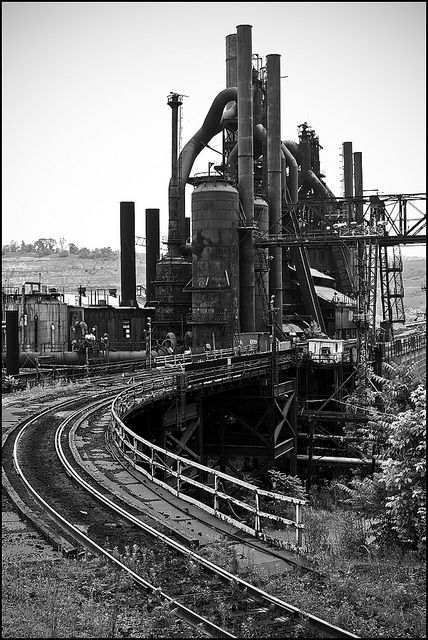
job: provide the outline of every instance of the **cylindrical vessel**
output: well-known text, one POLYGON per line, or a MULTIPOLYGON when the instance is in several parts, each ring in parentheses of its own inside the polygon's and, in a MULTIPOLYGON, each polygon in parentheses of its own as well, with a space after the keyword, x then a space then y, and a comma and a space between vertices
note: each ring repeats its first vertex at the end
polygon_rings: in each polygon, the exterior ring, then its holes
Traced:
POLYGON ((156 278, 156 265, 159 258, 160 237, 159 224, 159 209, 146 209, 145 212, 146 236, 146 304, 155 301, 155 287, 154 282, 156 278))
MULTIPOLYGON (((269 227, 271 233, 279 233, 281 229, 281 145, 280 118, 280 57, 277 53, 266 56, 267 66, 267 170, 269 214, 269 227)), ((283 301, 282 278, 282 247, 273 247, 271 252, 273 259, 270 264, 269 279, 270 298, 274 294, 274 307, 277 311, 275 318, 277 322, 282 323, 282 305, 283 301)))
POLYGON ((135 249, 135 202, 120 202, 120 230, 121 252, 121 306, 137 306, 136 299, 136 272, 135 249))
POLYGON ((19 347, 18 312, 17 310, 6 310, 6 367, 8 376, 9 375, 19 374, 19 347))
POLYGON ((238 192, 231 184, 216 178, 207 179, 196 185, 192 195, 192 319, 193 345, 199 347, 209 343, 212 348, 224 348, 232 346, 234 334, 237 330, 239 283, 239 241, 238 234, 239 200, 238 192))
MULTIPOLYGON (((257 247, 255 257, 255 317, 256 331, 267 331, 269 318, 268 314, 269 306, 269 264, 268 260, 269 254, 267 248, 257 247)), ((256 196, 254 203, 254 221, 258 228, 258 232, 262 235, 266 233, 269 227, 269 213, 268 206, 265 200, 256 196)))

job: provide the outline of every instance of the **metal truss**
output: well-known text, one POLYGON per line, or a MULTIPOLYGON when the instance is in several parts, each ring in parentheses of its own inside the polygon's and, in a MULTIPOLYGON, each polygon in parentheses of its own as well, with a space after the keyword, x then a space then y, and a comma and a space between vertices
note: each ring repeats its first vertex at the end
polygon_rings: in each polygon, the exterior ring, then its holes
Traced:
POLYGON ((359 241, 371 239, 384 246, 391 246, 405 244, 426 244, 426 194, 406 194, 404 195, 381 195, 350 199, 313 198, 293 204, 284 204, 281 225, 277 233, 272 233, 271 229, 259 234, 255 241, 258 246, 289 246, 296 245, 323 246, 327 244, 335 244, 356 245, 359 241), (298 223, 298 227, 293 234, 282 222, 292 216, 298 223), (363 220, 359 224, 359 212, 363 206, 363 220), (374 215, 375 202, 381 215, 374 215))

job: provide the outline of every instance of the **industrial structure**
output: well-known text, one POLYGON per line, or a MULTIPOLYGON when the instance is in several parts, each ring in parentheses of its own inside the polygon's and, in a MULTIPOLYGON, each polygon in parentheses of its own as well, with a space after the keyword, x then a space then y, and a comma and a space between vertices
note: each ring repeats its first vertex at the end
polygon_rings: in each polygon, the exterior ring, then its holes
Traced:
POLYGON ((353 152, 352 142, 343 142, 343 197, 332 193, 320 168, 320 144, 318 134, 305 122, 298 127, 298 140, 281 140, 281 79, 280 54, 268 54, 265 61, 252 51, 252 26, 240 24, 226 39, 226 86, 214 99, 200 128, 180 150, 182 95, 173 92, 167 97, 171 113, 171 175, 168 191, 168 223, 167 254, 160 256, 159 209, 146 209, 146 305, 137 301, 135 273, 135 203, 121 202, 121 300, 119 305, 73 305, 65 316, 57 296, 54 302, 68 331, 77 331, 82 322, 109 334, 111 342, 136 341, 151 357, 155 344, 170 352, 198 356, 220 350, 230 350, 222 362, 225 368, 257 351, 269 354, 269 366, 260 366, 260 377, 210 394, 187 390, 185 370, 179 382, 181 393, 171 404, 161 403, 143 417, 136 411, 128 418, 138 432, 151 434, 158 444, 203 463, 240 473, 235 458, 244 459, 244 467, 263 468, 276 464, 293 473, 306 473, 315 465, 370 465, 343 442, 343 423, 358 419, 346 410, 345 395, 352 390, 357 364, 371 363, 379 373, 385 360, 412 361, 421 369, 425 366, 425 326, 405 327, 400 245, 425 243, 426 214, 419 209, 425 194, 365 195, 361 152, 353 152), (197 156, 218 133, 222 136, 222 162, 211 163, 207 174, 190 175, 197 156), (187 184, 193 185, 190 208, 185 193, 187 184))

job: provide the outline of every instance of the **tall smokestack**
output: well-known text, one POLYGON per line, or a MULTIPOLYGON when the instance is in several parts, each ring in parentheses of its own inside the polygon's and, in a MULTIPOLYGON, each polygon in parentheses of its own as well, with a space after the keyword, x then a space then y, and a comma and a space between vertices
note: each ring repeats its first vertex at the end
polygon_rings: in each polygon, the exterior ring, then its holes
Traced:
POLYGON ((363 220, 364 215, 363 194, 363 182, 362 159, 362 152, 354 152, 354 188, 356 203, 356 222, 361 223, 363 220))
POLYGON ((237 71, 238 115, 238 190, 242 207, 246 220, 246 228, 241 230, 240 235, 240 324, 242 332, 248 332, 255 331, 255 292, 254 249, 251 228, 253 224, 254 213, 253 150, 253 111, 252 88, 252 37, 250 25, 238 25, 237 30, 237 71))
POLYGON ((136 272, 135 249, 135 202, 120 202, 120 229, 121 251, 121 301, 120 306, 137 306, 136 297, 136 272))
MULTIPOLYGON (((268 192, 269 218, 270 232, 274 234, 281 232, 281 142, 280 119, 280 56, 276 54, 266 55, 267 87, 267 170, 268 192)), ((274 307, 278 309, 276 321, 282 323, 283 290, 282 283, 282 247, 272 247, 270 252, 273 259, 270 264, 269 281, 270 294, 275 296, 274 307)))
POLYGON ((353 198, 353 161, 352 146, 352 142, 343 142, 343 159, 344 181, 344 194, 345 198, 353 198))
MULTIPOLYGON (((237 87, 237 33, 226 36, 226 88, 237 87)), ((228 103, 225 108, 230 108, 233 103, 228 103)))
POLYGON ((160 235, 159 226, 159 209, 145 209, 146 241, 146 304, 155 301, 155 288, 154 281, 156 278, 156 265, 159 258, 160 235))
POLYGON ((6 369, 8 375, 14 375, 19 373, 19 345, 18 322, 18 310, 6 310, 6 369))
POLYGON ((168 104, 172 110, 172 138, 171 161, 171 180, 169 186, 169 210, 168 233, 168 251, 171 257, 181 257, 180 247, 183 243, 184 239, 184 194, 180 194, 179 185, 178 141, 178 117, 179 109, 182 104, 182 100, 180 95, 172 92, 168 97, 168 104))

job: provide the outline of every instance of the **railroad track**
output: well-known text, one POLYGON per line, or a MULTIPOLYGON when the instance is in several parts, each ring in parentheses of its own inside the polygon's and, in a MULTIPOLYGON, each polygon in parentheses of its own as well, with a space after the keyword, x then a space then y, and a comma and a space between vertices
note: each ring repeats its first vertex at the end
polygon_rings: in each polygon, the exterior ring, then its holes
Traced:
MULTIPOLYGON (((292 634, 295 624, 303 620, 317 633, 327 637, 358 637, 278 599, 214 564, 155 527, 143 516, 109 495, 85 472, 77 466, 70 449, 70 431, 90 415, 109 403, 112 393, 111 389, 100 393, 96 403, 88 395, 78 400, 69 400, 24 421, 5 442, 4 461, 12 459, 25 490, 19 493, 30 492, 40 512, 49 512, 70 551, 82 546, 114 563, 132 576, 136 583, 147 592, 154 593, 166 602, 178 616, 210 637, 238 637, 243 622, 250 618, 257 621, 261 637, 286 637, 292 634), (124 548, 134 545, 145 549, 152 544, 153 554, 170 559, 166 576, 157 576, 154 581, 147 579, 151 568, 138 563, 132 569, 112 552, 112 545, 124 548), (171 583, 171 570, 180 579, 177 594, 164 586, 171 583), (195 599, 192 609, 184 603, 195 599), (197 567, 197 588, 195 593, 195 567, 197 567), (203 594, 217 594, 206 599, 203 594), (214 600, 214 610, 208 611, 214 600), (187 573, 188 579, 181 579, 187 573), (44 456, 38 455, 41 449, 44 456)), ((18 484, 15 477, 14 486, 17 492, 18 484)), ((124 385, 119 385, 116 394, 124 385)), ((8 468, 8 478, 12 475, 8 468)))

